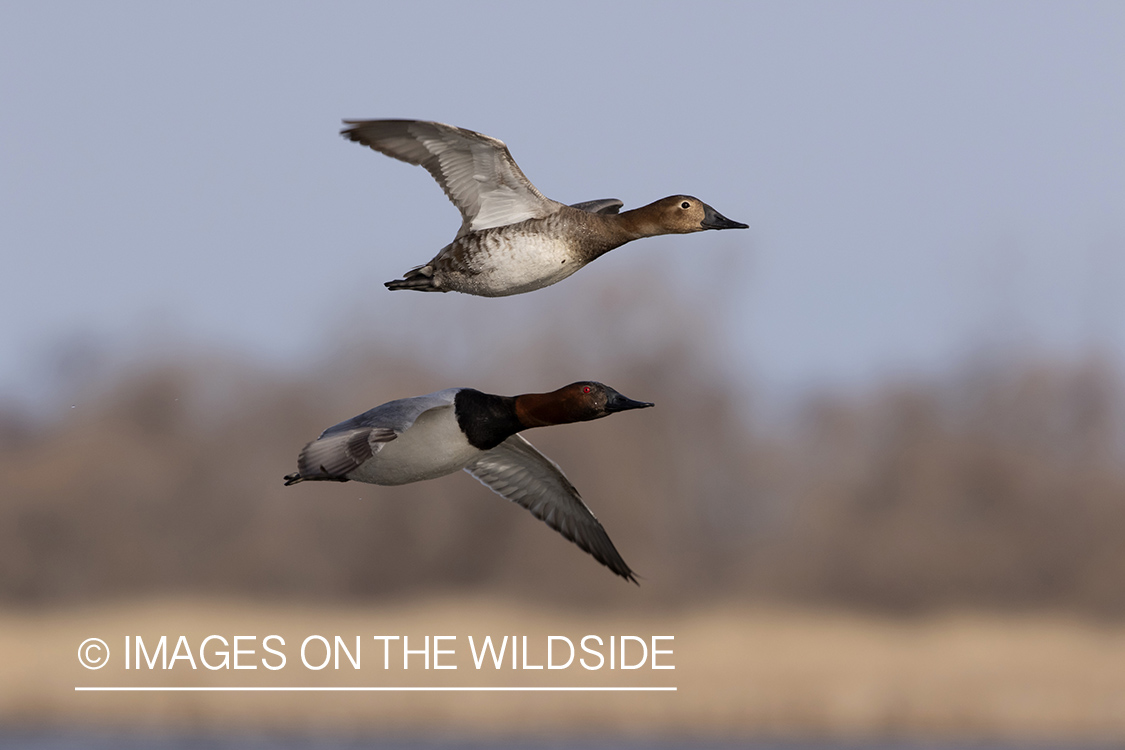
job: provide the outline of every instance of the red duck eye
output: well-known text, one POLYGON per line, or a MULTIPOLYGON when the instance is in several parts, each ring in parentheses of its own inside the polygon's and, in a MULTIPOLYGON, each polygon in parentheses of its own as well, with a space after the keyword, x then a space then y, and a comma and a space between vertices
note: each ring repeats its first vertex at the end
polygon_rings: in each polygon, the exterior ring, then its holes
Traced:
POLYGON ((583 393, 587 394, 592 392, 592 388, 588 386, 583 387, 583 393))

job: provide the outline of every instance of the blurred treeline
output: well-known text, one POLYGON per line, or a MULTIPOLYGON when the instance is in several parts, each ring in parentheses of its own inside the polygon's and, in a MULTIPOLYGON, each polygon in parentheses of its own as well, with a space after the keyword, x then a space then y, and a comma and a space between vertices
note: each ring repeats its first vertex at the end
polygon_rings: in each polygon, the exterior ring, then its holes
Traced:
MULTIPOLYGON (((1119 373, 1093 359, 1078 364, 993 359, 972 361, 941 376, 874 386, 861 393, 813 395, 769 424, 754 422, 755 396, 719 365, 736 342, 724 340, 708 313, 651 279, 629 291, 609 287, 582 306, 545 306, 535 320, 419 319, 413 332, 356 334, 304 373, 283 373, 198 349, 125 369, 78 386, 60 414, 30 417, 12 408, 0 412, 0 601, 44 603, 175 593, 358 600, 470 589, 578 604, 612 601, 688 605, 713 598, 840 605, 909 613, 947 607, 1052 609, 1104 616, 1125 615, 1125 386, 1119 373), (568 472, 627 560, 643 576, 641 589, 625 584, 528 514, 462 474, 399 488, 334 483, 281 486, 302 445, 325 427, 386 400, 462 384, 501 393, 548 390, 579 379, 598 379, 658 407, 596 422, 525 433, 568 472)), ((376 330, 353 311, 352 329, 376 330)))

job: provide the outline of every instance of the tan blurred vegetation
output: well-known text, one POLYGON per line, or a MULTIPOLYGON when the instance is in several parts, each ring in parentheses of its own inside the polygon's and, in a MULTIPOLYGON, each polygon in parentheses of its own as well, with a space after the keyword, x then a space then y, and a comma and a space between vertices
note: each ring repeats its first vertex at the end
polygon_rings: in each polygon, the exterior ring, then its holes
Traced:
MULTIPOLYGON (((159 593, 245 594, 270 598, 358 599, 470 590, 572 603, 685 604, 704 600, 775 601, 911 612, 944 608, 1052 609, 1104 616, 1125 615, 1125 480, 1123 440, 1125 389, 1120 374, 1101 363, 973 363, 942 378, 889 384, 861 393, 810 396, 795 416, 758 427, 749 420, 755 396, 722 371, 723 351, 743 343, 723 340, 708 314, 651 278, 630 291, 607 287, 585 306, 543 305, 534 322, 477 312, 454 321, 422 318, 408 335, 385 330, 351 337, 332 358, 297 374, 271 372, 228 355, 195 350, 75 385, 74 409, 33 419, 11 408, 0 413, 0 598, 11 603, 58 603, 159 593), (566 470, 630 564, 643 575, 641 590, 621 582, 547 528, 463 474, 400 488, 331 484, 282 487, 300 447, 325 427, 384 401, 458 385, 505 393, 548 390, 578 379, 599 379, 658 408, 585 424, 529 432, 526 436, 566 470), (486 353, 473 349, 483 332, 489 335, 486 353)), ((361 311, 352 312, 352 329, 375 330, 361 311)))
MULTIPOLYGON (((41 612, 0 612, 0 650, 7 678, 0 681, 0 717, 10 726, 122 727, 208 732, 255 729, 281 733, 451 736, 481 738, 546 738, 605 746, 605 737, 685 738, 685 748, 707 738, 770 737, 850 737, 857 748, 873 738, 906 737, 953 740, 951 747, 992 747, 964 741, 976 738, 1087 747, 1093 741, 1120 748, 1125 730, 1125 630, 1055 615, 944 614, 925 618, 905 618, 793 608, 749 607, 731 603, 701 606, 678 612, 594 611, 564 606, 536 607, 475 593, 386 604, 245 603, 217 598, 149 598, 137 602, 53 607, 41 612), (187 669, 124 670, 119 644, 126 633, 183 634, 195 645, 211 633, 281 633, 292 650, 305 634, 330 632, 365 640, 362 669, 309 671, 294 663, 278 672, 187 669), (673 671, 619 671, 474 669, 465 637, 509 632, 527 635, 538 657, 549 634, 674 633, 673 671), (629 693, 75 693, 73 686, 274 686, 295 684, 310 686, 675 686, 677 692, 629 693), (372 633, 408 635, 412 642, 435 632, 458 634, 455 656, 442 658, 458 670, 403 669, 395 651, 385 671, 381 648, 370 649, 372 633), (105 638, 116 655, 107 668, 91 673, 75 663, 75 647, 93 632, 105 638)), ((872 746, 898 747, 885 739, 872 746)), ((908 747, 945 747, 925 742, 908 747)))

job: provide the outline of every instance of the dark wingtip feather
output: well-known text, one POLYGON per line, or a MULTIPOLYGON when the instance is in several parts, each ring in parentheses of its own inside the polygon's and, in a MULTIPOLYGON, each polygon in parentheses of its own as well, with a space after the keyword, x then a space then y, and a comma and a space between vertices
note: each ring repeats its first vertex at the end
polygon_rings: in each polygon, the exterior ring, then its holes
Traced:
POLYGON ((360 142, 357 132, 358 127, 362 125, 363 121, 355 121, 343 120, 344 124, 348 126, 340 130, 340 135, 345 138, 354 142, 360 142))
POLYGON ((611 555, 600 554, 596 554, 591 550, 587 550, 596 560, 624 579, 633 583, 639 587, 640 585, 636 574, 623 559, 609 540, 607 534, 606 538, 612 551, 611 555))

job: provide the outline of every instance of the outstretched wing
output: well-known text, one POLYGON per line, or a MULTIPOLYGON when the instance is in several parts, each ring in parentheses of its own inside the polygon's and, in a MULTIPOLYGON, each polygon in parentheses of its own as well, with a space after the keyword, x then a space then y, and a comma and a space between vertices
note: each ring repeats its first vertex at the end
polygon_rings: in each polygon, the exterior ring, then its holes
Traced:
POLYGON ((504 226, 533 218, 542 218, 558 210, 559 204, 543 196, 525 176, 502 141, 476 132, 441 123, 409 120, 378 120, 358 121, 346 120, 342 135, 384 154, 411 164, 423 166, 435 179, 462 214, 463 222, 459 235, 490 228, 504 226))
POLYGON ((636 576, 619 554, 602 525, 583 502, 578 492, 555 463, 538 451, 517 433, 470 464, 465 470, 498 494, 522 506, 618 575, 636 583, 636 576))

